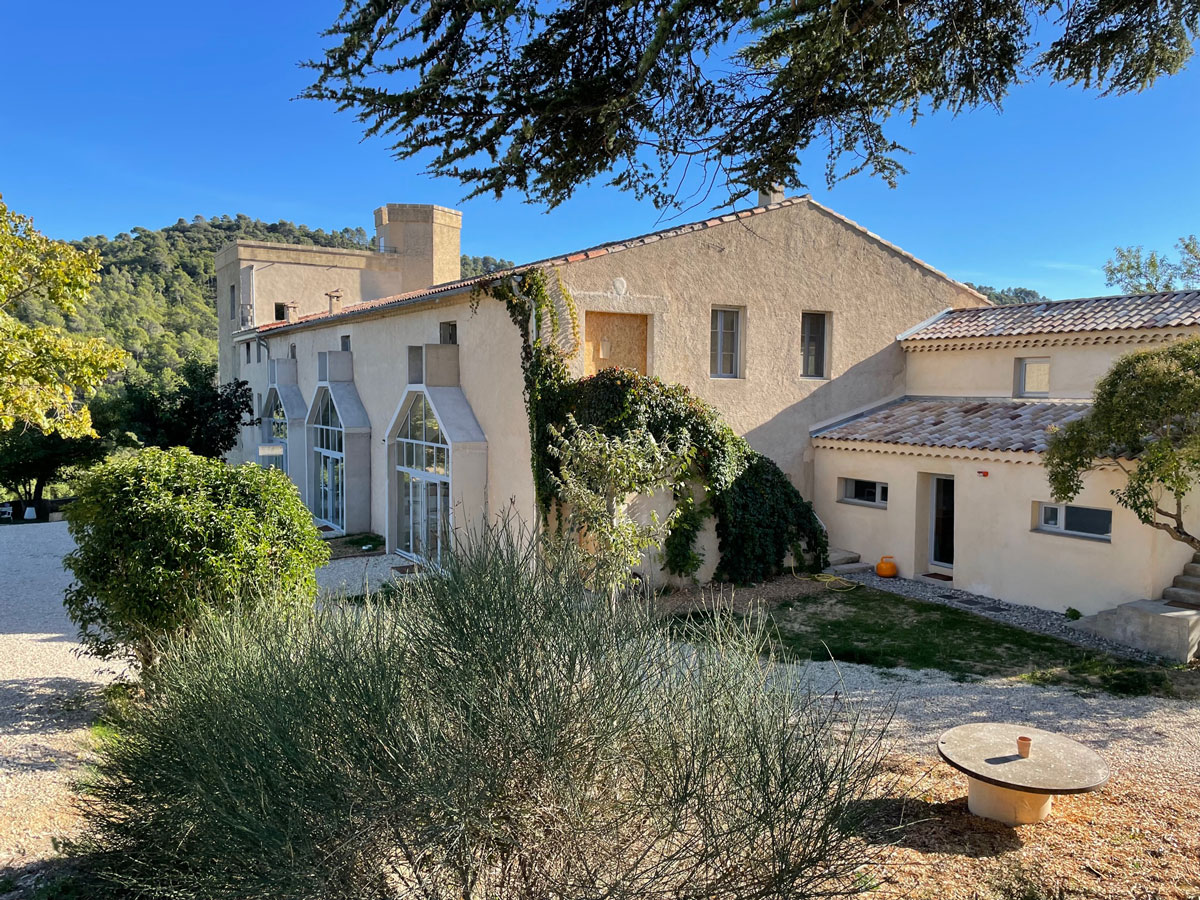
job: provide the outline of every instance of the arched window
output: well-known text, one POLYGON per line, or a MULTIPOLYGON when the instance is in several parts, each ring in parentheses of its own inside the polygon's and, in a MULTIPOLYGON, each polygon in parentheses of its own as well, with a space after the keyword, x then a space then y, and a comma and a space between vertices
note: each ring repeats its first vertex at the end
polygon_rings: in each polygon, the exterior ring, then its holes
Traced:
POLYGON ((344 431, 336 408, 329 392, 324 391, 312 422, 312 444, 314 456, 312 510, 316 519, 338 530, 345 530, 345 486, 344 431))
POLYGON ((405 554, 436 564, 448 549, 451 537, 451 514, 450 493, 451 471, 450 449, 434 412, 423 392, 416 392, 405 417, 396 433, 396 467, 398 479, 397 528, 396 548, 405 554))

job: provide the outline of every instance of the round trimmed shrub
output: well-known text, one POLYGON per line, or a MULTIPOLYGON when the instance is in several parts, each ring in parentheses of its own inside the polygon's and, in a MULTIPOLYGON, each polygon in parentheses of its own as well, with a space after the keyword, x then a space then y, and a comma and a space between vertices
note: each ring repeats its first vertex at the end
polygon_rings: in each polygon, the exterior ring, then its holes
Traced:
POLYGON ((89 472, 80 483, 77 501, 70 506, 66 517, 77 548, 64 562, 75 578, 63 601, 89 652, 100 657, 128 656, 144 669, 153 664, 163 637, 188 626, 206 609, 285 607, 312 602, 316 592, 315 569, 328 560, 328 551, 294 485, 281 471, 248 464, 235 467, 176 447, 170 450, 151 449, 112 459, 89 472))

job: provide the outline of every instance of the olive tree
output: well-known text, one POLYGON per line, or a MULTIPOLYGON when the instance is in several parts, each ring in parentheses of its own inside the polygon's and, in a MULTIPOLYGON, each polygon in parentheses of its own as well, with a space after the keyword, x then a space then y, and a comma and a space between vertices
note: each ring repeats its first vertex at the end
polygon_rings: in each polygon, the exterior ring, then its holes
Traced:
POLYGON ((1140 521, 1200 551, 1200 537, 1188 530, 1186 498, 1200 480, 1200 337, 1122 356, 1097 384, 1092 409, 1084 416, 1051 433, 1045 463, 1054 500, 1067 503, 1082 491, 1085 474, 1101 466, 1118 467, 1125 475, 1124 485, 1111 493, 1119 504, 1135 513, 1140 521))
POLYGON ((249 464, 235 467, 177 448, 167 451, 151 449, 112 459, 82 477, 77 499, 67 510, 69 529, 78 546, 64 561, 76 580, 67 590, 64 603, 88 651, 100 657, 130 656, 144 669, 154 664, 164 638, 192 624, 205 610, 275 608, 311 603, 315 594, 315 569, 328 559, 328 551, 293 483, 280 471, 249 464))

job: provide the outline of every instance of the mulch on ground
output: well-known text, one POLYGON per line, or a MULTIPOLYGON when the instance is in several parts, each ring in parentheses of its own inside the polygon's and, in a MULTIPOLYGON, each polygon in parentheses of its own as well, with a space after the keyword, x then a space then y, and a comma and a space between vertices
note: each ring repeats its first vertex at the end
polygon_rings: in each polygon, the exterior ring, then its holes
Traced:
POLYGON ((1013 828, 971 815, 966 805, 967 778, 940 761, 896 756, 888 759, 889 798, 877 801, 870 814, 870 838, 885 847, 884 860, 875 870, 880 896, 960 900, 1095 898, 1102 900, 1154 900, 1200 898, 1200 793, 1194 781, 1180 782, 1181 773, 1156 769, 1149 763, 1117 771, 1108 785, 1098 792, 1056 798, 1050 818, 1040 823, 1013 828))

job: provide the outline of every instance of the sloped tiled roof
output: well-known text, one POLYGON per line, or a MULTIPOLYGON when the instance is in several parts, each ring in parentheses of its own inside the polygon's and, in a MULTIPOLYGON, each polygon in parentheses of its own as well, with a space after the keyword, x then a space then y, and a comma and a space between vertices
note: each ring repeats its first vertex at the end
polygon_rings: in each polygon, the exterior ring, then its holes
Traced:
POLYGON ((968 449, 987 451, 1043 452, 1047 445, 1047 428, 1061 426, 1085 414, 1091 404, 1048 401, 1029 401, 956 398, 905 398, 851 420, 814 433, 814 437, 825 440, 886 443, 919 446, 968 449))
POLYGON ((415 304, 434 297, 456 294, 513 274, 517 274, 536 268, 557 266, 607 255, 663 240, 754 217, 770 211, 802 204, 807 204, 833 217, 917 266, 960 287, 967 293, 983 296, 914 256, 849 219, 813 200, 810 195, 784 199, 768 205, 739 211, 634 237, 607 243, 583 250, 531 262, 485 275, 462 279, 411 292, 371 300, 345 307, 338 313, 322 312, 300 317, 291 322, 283 321, 266 323, 256 328, 261 333, 329 319, 360 314, 415 304))
POLYGON ((904 341, 996 337, 1112 330, 1137 330, 1200 325, 1200 291, 1175 291, 1036 303, 949 310, 922 327, 903 336, 904 341))

